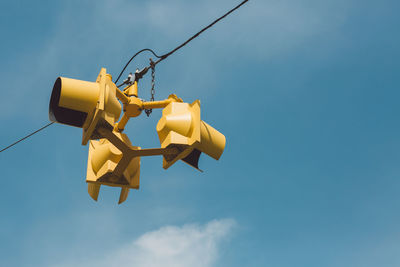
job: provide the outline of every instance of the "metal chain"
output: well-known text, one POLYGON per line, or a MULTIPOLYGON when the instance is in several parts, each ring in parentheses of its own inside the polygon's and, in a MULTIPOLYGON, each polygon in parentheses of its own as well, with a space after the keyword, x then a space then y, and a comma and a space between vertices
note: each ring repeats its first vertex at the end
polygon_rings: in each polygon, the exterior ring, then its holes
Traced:
POLYGON ((155 64, 150 57, 150 64, 152 73, 151 74, 152 78, 151 85, 151 97, 150 101, 154 101, 155 99, 154 100, 155 92, 155 64))
MULTIPOLYGON (((152 80, 151 81, 151 96, 150 101, 154 101, 155 100, 154 96, 155 96, 155 64, 152 59, 151 57, 150 60, 150 64, 152 80)), ((152 109, 145 109, 145 112, 148 117, 149 117, 152 112, 152 109)))

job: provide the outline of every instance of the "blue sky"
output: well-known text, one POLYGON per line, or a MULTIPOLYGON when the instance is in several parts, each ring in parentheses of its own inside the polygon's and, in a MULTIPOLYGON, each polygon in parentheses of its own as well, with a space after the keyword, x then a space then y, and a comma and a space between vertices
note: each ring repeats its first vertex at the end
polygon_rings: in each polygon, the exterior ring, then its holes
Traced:
MULTIPOLYGON (((103 187, 97 203, 88 196, 85 180, 88 148, 80 146, 82 129, 57 124, 0 154, 3 182, 0 190, 0 266, 263 266, 352 266, 400 266, 400 179, 399 72, 400 68, 399 5, 397 1, 314 0, 252 1, 159 65, 156 70, 156 99, 163 99, 173 92, 188 102, 201 99, 203 120, 222 132, 227 138, 226 148, 219 162, 203 155, 200 162, 201 173, 180 162, 165 171, 160 157, 142 158, 140 190, 132 192, 124 204, 117 205, 119 190, 103 187)), ((2 97, 0 101, 1 141, 3 147, 48 122, 48 103, 54 81, 59 76, 93 81, 103 66, 115 77, 132 54, 147 46, 162 55, 239 2, 235 1, 148 1, 93 1, 1 1, 0 9, 2 97)), ((159 145, 155 126, 162 113, 158 109, 148 119, 145 115, 131 120, 125 130, 134 146, 155 147, 159 145)), ((147 76, 140 84, 140 97, 149 99, 150 80, 147 76)), ((150 55, 143 54, 131 65, 129 71, 145 66, 150 55)))

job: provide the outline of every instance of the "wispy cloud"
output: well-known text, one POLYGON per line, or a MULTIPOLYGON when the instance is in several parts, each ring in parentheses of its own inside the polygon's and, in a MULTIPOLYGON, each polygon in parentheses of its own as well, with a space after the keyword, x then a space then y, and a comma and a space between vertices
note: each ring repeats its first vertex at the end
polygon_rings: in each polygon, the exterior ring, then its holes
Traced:
POLYGON ((152 267, 161 266, 166 267, 170 266, 177 267, 183 266, 198 267, 205 267, 214 266, 217 259, 221 241, 229 235, 236 223, 231 219, 224 219, 220 220, 213 220, 204 225, 194 224, 187 224, 180 227, 174 226, 166 226, 154 231, 148 232, 142 235, 128 244, 109 252, 102 257, 83 262, 82 261, 70 262, 55 266, 72 266, 76 267, 83 266, 121 266, 152 267))

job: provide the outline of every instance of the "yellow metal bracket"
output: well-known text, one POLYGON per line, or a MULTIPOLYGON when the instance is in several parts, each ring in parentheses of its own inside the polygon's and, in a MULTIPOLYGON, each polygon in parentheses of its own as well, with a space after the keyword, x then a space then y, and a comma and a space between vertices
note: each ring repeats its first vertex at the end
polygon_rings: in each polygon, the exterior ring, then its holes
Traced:
POLYGON ((127 167, 132 159, 135 157, 149 156, 174 154, 178 153, 177 148, 159 148, 141 149, 137 149, 132 147, 128 144, 124 143, 114 132, 106 128, 99 128, 97 131, 108 140, 116 147, 121 151, 123 155, 122 158, 117 165, 112 174, 113 176, 117 177, 121 177, 123 172, 127 167))
POLYGON ((130 118, 139 116, 144 109, 151 109, 164 108, 172 102, 183 102, 183 100, 175 95, 176 94, 171 94, 167 99, 159 101, 150 101, 146 102, 137 97, 137 81, 132 85, 127 87, 123 92, 117 89, 116 94, 117 98, 123 103, 123 115, 120 121, 114 126, 114 130, 121 133, 124 129, 130 118), (135 87, 132 90, 131 87, 135 87))

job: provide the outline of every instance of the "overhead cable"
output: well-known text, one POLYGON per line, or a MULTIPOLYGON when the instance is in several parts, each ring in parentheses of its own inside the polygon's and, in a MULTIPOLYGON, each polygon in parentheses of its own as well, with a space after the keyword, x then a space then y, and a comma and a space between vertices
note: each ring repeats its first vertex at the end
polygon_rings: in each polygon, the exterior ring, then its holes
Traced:
POLYGON ((2 149, 0 152, 2 152, 8 149, 22 141, 39 132, 46 128, 54 123, 55 122, 51 122, 37 130, 22 138, 8 146, 2 149))
MULTIPOLYGON (((250 0, 244 0, 238 5, 220 17, 218 18, 208 25, 192 36, 187 40, 169 52, 164 54, 160 56, 155 53, 152 49, 146 48, 139 51, 132 56, 126 64, 118 76, 114 83, 116 84, 128 66, 136 56, 143 52, 147 51, 152 53, 158 60, 154 62, 154 66, 167 58, 178 50, 185 46, 191 41, 196 38, 202 33, 213 26, 218 22, 227 16, 231 13, 239 8, 244 4, 250 0)), ((2 152, 8 149, 22 141, 43 130, 53 124, 55 122, 51 122, 37 130, 22 138, 8 146, 0 150, 2 152)), ((148 66, 140 71, 142 76, 152 67, 148 66)), ((123 86, 122 84, 117 87, 123 86)))
MULTIPOLYGON (((142 50, 138 52, 133 56, 131 58, 126 64, 115 82, 116 83, 122 75, 125 70, 129 64, 130 64, 134 57, 135 57, 139 54, 144 51, 148 51, 152 52, 155 57, 159 58, 158 60, 154 62, 154 65, 156 65, 183 47, 191 41, 196 38, 202 33, 213 26, 218 22, 239 8, 244 4, 250 0, 245 0, 238 4, 237 6, 230 10, 226 13, 218 18, 208 25, 192 36, 184 42, 169 52, 164 54, 160 56, 156 55, 152 50, 147 48, 142 50)), ((150 66, 148 66, 141 70, 141 74, 142 76, 149 70, 150 66)))

